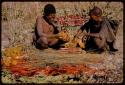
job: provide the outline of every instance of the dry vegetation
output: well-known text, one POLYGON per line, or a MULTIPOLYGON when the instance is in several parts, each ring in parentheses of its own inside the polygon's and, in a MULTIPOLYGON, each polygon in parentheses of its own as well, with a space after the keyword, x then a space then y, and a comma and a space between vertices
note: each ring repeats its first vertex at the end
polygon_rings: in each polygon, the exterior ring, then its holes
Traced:
MULTIPOLYGON (((119 2, 72 2, 74 3, 66 2, 3 2, 2 5, 2 58, 6 57, 3 53, 5 49, 6 48, 10 48, 14 47, 18 45, 23 45, 23 50, 29 57, 29 61, 34 64, 33 61, 35 58, 38 62, 34 65, 41 66, 47 66, 60 65, 66 63, 76 64, 80 64, 84 63, 93 67, 106 69, 106 74, 105 76, 93 75, 89 75, 83 74, 73 75, 65 74, 53 76, 47 76, 42 74, 35 76, 30 77, 24 76, 19 77, 17 78, 7 70, 3 69, 2 76, 2 82, 5 83, 34 83, 117 83, 121 83, 123 80, 123 51, 123 3, 119 2), (64 16, 72 14, 78 14, 82 16, 85 16, 86 20, 89 18, 87 14, 89 10, 90 9, 94 6, 98 6, 103 9, 104 13, 103 16, 107 16, 109 18, 121 20, 117 36, 116 45, 116 46, 119 50, 117 53, 113 54, 109 54, 107 51, 102 54, 92 54, 83 52, 82 54, 66 54, 68 55, 57 53, 59 52, 51 49, 49 49, 42 51, 36 49, 31 45, 32 37, 32 36, 34 29, 35 20, 37 16, 42 15, 43 11, 43 7, 48 3, 51 3, 55 5, 57 12, 57 17, 62 16, 64 16), (101 60, 101 63, 97 63, 100 62, 101 60)), ((80 27, 78 26, 76 27, 66 27, 72 35, 76 32, 75 31, 80 27)), ((9 53, 12 55, 14 54, 9 53)))

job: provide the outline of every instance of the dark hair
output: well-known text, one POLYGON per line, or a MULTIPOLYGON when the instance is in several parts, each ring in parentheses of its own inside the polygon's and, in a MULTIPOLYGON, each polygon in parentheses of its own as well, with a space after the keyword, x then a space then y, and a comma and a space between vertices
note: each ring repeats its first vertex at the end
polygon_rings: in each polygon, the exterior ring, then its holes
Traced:
POLYGON ((95 6, 94 8, 89 11, 89 15, 101 16, 102 15, 102 11, 99 7, 95 6))
POLYGON ((46 6, 45 4, 44 11, 44 15, 47 16, 50 14, 55 13, 56 13, 56 11, 55 7, 51 4, 47 4, 46 6))

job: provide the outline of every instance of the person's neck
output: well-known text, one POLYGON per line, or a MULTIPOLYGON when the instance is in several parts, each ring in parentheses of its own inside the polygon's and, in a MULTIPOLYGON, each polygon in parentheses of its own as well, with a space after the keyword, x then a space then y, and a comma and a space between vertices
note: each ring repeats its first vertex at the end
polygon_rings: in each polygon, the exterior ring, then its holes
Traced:
POLYGON ((48 24, 52 24, 48 18, 46 18, 48 17, 44 15, 43 18, 48 24))

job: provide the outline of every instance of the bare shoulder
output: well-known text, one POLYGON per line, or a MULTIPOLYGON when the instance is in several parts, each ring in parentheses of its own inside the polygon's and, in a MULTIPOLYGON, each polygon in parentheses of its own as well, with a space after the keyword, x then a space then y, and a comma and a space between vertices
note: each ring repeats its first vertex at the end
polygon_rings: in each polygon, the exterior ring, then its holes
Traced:
POLYGON ((36 21, 37 22, 41 22, 43 20, 42 16, 37 16, 36 21))
POLYGON ((37 16, 36 20, 42 20, 42 16, 37 16))
POLYGON ((42 16, 37 16, 37 18, 42 18, 42 16))

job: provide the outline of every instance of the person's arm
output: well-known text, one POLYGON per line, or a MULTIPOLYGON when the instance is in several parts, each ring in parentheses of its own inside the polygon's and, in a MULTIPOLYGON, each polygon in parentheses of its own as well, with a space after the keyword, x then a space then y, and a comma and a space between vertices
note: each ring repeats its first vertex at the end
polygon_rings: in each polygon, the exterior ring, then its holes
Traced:
POLYGON ((77 37, 82 34, 83 31, 80 29, 78 29, 76 35, 73 37, 77 37))
POLYGON ((48 35, 43 32, 42 23, 43 25, 41 18, 42 17, 38 17, 36 21, 36 26, 37 32, 40 37, 48 37, 48 35))
POLYGON ((76 35, 73 37, 77 37, 80 36, 83 32, 85 29, 86 31, 87 23, 84 25, 79 29, 77 31, 76 35))
POLYGON ((100 38, 100 37, 99 33, 86 33, 85 35, 94 37, 99 38, 100 38))

